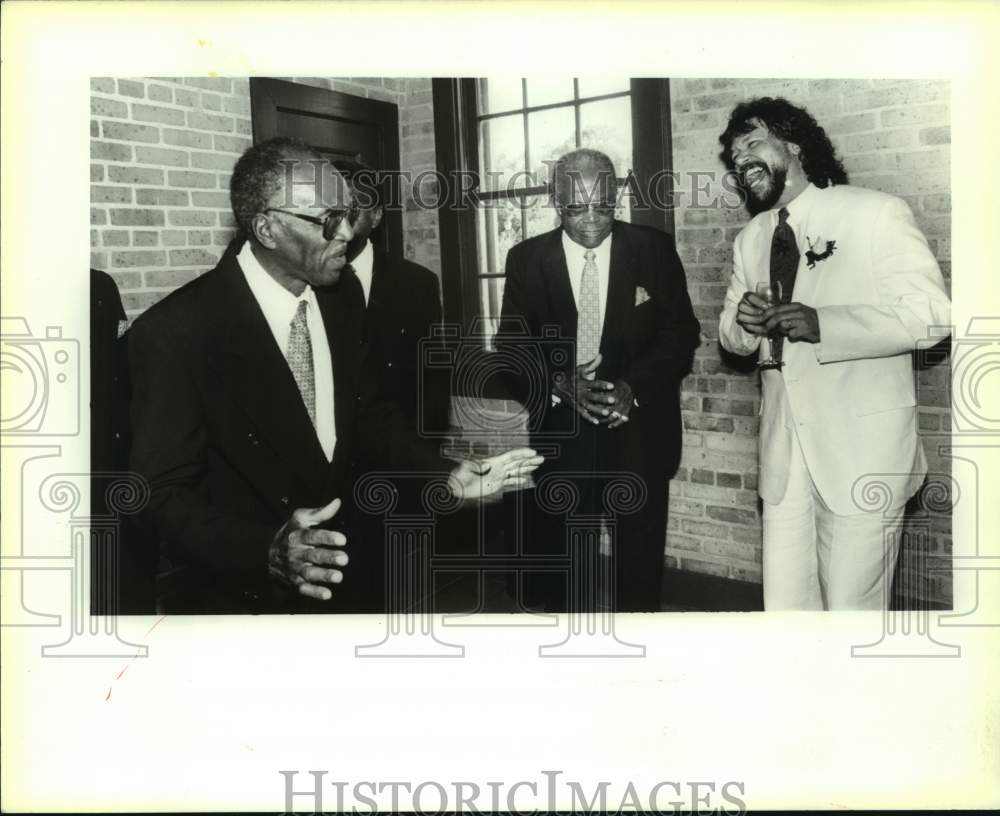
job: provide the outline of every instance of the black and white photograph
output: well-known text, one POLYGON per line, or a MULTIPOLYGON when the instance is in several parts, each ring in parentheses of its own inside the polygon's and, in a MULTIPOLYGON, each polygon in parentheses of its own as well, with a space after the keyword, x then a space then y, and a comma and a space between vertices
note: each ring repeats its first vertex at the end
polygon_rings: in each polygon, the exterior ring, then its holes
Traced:
POLYGON ((949 462, 936 451, 949 417, 950 85, 918 80, 588 79, 551 77, 459 79, 92 78, 91 246, 98 301, 124 353, 92 345, 91 376, 124 359, 122 408, 92 412, 109 441, 126 440, 113 472, 130 471, 149 501, 128 516, 118 559, 143 571, 102 570, 133 595, 120 611, 179 613, 325 612, 614 612, 886 609, 890 606, 950 608, 949 462), (112 313, 102 306, 114 286, 122 306, 112 313))
POLYGON ((559 36, 527 36, 541 50, 591 42, 584 52, 501 59, 500 42, 524 23, 517 4, 455 20, 443 2, 424 20, 413 4, 168 4, 156 29, 135 3, 119 19, 86 2, 57 24, 12 3, 22 39, 4 35, 5 59, 28 71, 85 30, 122 53, 65 47, 79 75, 4 81, 4 568, 5 708, 20 712, 3 729, 28 750, 5 775, 11 810, 278 811, 686 810, 736 813, 759 808, 984 807, 998 804, 996 732, 996 559, 988 485, 996 464, 996 305, 988 276, 993 168, 976 178, 996 105, 983 97, 995 28, 987 3, 949 21, 930 7, 897 32, 891 17, 845 16, 846 44, 808 46, 833 12, 700 17, 679 15, 670 50, 658 49, 654 25, 669 26, 669 9, 589 9, 570 23, 561 3, 538 9, 559 36), (105 767, 137 778, 84 783, 94 758, 53 747, 56 717, 107 730, 105 767), (610 30, 633 33, 636 54, 602 60, 594 37, 610 30), (44 767, 23 768, 43 753, 65 776, 46 792, 44 767), (165 763, 142 772, 131 739, 165 763), (598 749, 623 739, 627 750, 607 767, 598 749), (43 695, 56 703, 41 721, 29 715, 43 695), (869 747, 849 757, 834 747, 861 738, 869 747), (929 776, 946 765, 954 786, 929 776), (258 15, 226 22, 237 6, 258 15), (171 771, 193 781, 171 790, 171 771))

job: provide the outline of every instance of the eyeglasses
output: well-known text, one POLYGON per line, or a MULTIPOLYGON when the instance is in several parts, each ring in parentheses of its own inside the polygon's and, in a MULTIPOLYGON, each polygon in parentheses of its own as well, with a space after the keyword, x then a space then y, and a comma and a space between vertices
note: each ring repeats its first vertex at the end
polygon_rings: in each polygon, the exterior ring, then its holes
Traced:
POLYGON ((322 226, 323 238, 327 241, 333 240, 340 225, 346 218, 348 224, 353 225, 357 218, 360 207, 353 201, 347 209, 331 209, 322 217, 312 216, 280 208, 269 208, 264 212, 279 212, 291 215, 300 219, 322 226))
POLYGON ((616 209, 616 204, 613 202, 597 202, 589 204, 575 203, 571 204, 559 203, 558 206, 565 215, 572 217, 580 217, 586 214, 592 208, 598 215, 613 215, 616 209))

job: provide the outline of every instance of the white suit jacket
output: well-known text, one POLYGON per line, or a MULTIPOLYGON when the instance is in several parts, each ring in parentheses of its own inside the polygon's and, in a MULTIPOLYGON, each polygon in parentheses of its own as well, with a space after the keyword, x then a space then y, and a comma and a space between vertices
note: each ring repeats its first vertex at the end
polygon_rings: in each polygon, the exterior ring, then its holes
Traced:
MULTIPOLYGON (((785 341, 783 349, 784 369, 762 371, 759 492, 764 502, 779 503, 785 493, 793 434, 797 435, 811 477, 822 499, 836 515, 863 513, 882 501, 878 496, 861 494, 861 482, 884 482, 894 506, 904 502, 918 489, 926 473, 926 461, 916 428, 916 403, 911 351, 930 336, 929 327, 949 325, 950 305, 938 265, 905 202, 888 194, 846 185, 822 188, 810 185, 788 205, 789 221, 796 236, 800 257, 792 300, 817 309, 821 340, 817 344, 785 341), (830 241, 836 242, 832 254, 809 267, 806 254, 811 248, 820 254, 830 241)), ((720 321, 720 343, 731 352, 745 356, 759 349, 761 339, 747 333, 736 322, 737 306, 744 293, 769 278, 770 250, 778 210, 757 214, 737 236, 734 247, 733 272, 720 321)))

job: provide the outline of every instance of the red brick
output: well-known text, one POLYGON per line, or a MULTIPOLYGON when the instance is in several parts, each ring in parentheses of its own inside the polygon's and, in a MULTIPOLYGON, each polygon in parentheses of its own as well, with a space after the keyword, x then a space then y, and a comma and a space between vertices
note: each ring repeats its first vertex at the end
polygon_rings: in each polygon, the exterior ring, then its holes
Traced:
POLYGON ((148 185, 157 185, 163 183, 163 171, 155 168, 142 168, 126 165, 109 165, 108 170, 109 181, 133 185, 141 184, 148 185))
POLYGON ((149 99, 153 101, 171 103, 173 100, 173 90, 170 86, 150 84, 147 89, 149 99))
POLYGON ((722 472, 718 472, 716 475, 717 484, 721 487, 734 488, 741 489, 741 478, 739 474, 722 472))
POLYGON ((735 524, 747 525, 760 523, 756 513, 746 510, 730 507, 710 505, 706 507, 706 513, 708 517, 714 519, 735 524))
POLYGON ((163 251, 137 250, 135 251, 117 251, 111 253, 112 265, 116 267, 138 267, 163 266, 166 262, 166 253, 163 251))
POLYGON ((158 189, 140 189, 136 191, 136 203, 142 205, 188 206, 189 201, 189 195, 187 191, 180 190, 158 189))
POLYGON ((146 292, 130 294, 123 294, 122 299, 124 308, 127 313, 132 313, 144 311, 161 300, 170 292, 167 291, 160 291, 156 292, 146 292))
POLYGON ((888 128, 942 121, 947 121, 948 115, 948 108, 942 104, 932 104, 888 109, 881 113, 881 126, 888 128))
POLYGON ((122 79, 118 79, 117 84, 118 94, 136 98, 145 98, 145 84, 140 81, 122 79))
POLYGON ((211 91, 228 94, 232 92, 233 82, 230 78, 212 77, 199 77, 195 78, 184 78, 183 83, 188 86, 211 91))
POLYGON ((184 167, 188 166, 188 153, 183 151, 141 146, 137 146, 135 150, 136 160, 139 163, 165 165, 184 167))
POLYGON ((247 150, 251 145, 251 141, 245 138, 216 135, 214 138, 214 149, 220 151, 241 154, 247 150))
POLYGON ((123 162, 132 161, 132 146, 116 144, 113 142, 90 142, 90 158, 95 159, 108 159, 112 161, 121 161, 123 162))
POLYGON ((105 121, 102 126, 102 134, 105 139, 151 143, 159 142, 159 129, 151 126, 119 122, 105 121))
POLYGON ((233 119, 231 116, 206 113, 197 110, 187 111, 187 123, 188 127, 200 130, 207 130, 228 133, 233 131, 234 127, 233 119))
POLYGON ((131 203, 132 199, 132 189, 129 187, 121 187, 97 185, 91 185, 91 199, 93 202, 108 203, 131 203))
POLYGON ((102 117, 111 117, 120 119, 124 119, 128 118, 128 108, 127 104, 118 100, 107 99, 99 97, 91 97, 90 104, 91 115, 102 117))
POLYGON ((164 215, 162 210, 142 209, 111 209, 111 224, 118 226, 164 226, 164 215))
POLYGON ((163 140, 166 144, 186 147, 206 149, 212 149, 212 136, 208 134, 168 128, 163 128, 163 140))
POLYGON ((198 276, 198 272, 191 270, 184 270, 165 269, 161 270, 148 271, 144 273, 146 287, 159 287, 175 288, 183 285, 198 276))
POLYGON ((144 122, 154 122, 162 124, 177 126, 183 126, 185 122, 183 111, 177 109, 159 106, 132 104, 132 118, 137 121, 144 122))
POLYGON ((922 145, 937 145, 950 144, 951 140, 950 127, 948 126, 921 129, 919 133, 919 140, 922 145))
POLYGON ((105 247, 115 246, 127 246, 129 243, 129 234, 127 230, 102 230, 102 242, 105 247))
POLYGON ((210 189, 215 187, 215 178, 214 174, 195 171, 186 171, 172 170, 168 172, 168 183, 174 187, 185 187, 206 188, 210 189))
POLYGON ((733 425, 731 419, 724 417, 708 417, 698 414, 684 414, 683 418, 683 422, 685 429, 692 430, 728 433, 733 432, 733 425))
POLYGON ((672 534, 667 537, 667 548, 697 552, 701 552, 701 542, 694 538, 687 536, 676 534, 672 534))
POLYGON ((218 256, 200 249, 188 249, 184 250, 170 250, 170 262, 171 266, 210 266, 214 267, 218 261, 218 256))

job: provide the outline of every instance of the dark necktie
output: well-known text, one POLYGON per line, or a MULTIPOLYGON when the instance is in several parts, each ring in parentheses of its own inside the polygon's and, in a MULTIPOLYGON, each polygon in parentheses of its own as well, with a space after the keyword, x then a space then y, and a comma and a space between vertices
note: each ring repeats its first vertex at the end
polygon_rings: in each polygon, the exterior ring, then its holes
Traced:
MULTIPOLYGON (((800 256, 794 233, 787 221, 789 213, 784 207, 779 210, 778 223, 773 234, 770 258, 770 280, 772 284, 780 283, 781 287, 780 303, 790 303, 800 256)), ((775 359, 781 359, 784 336, 779 335, 771 339, 772 354, 775 359)))

